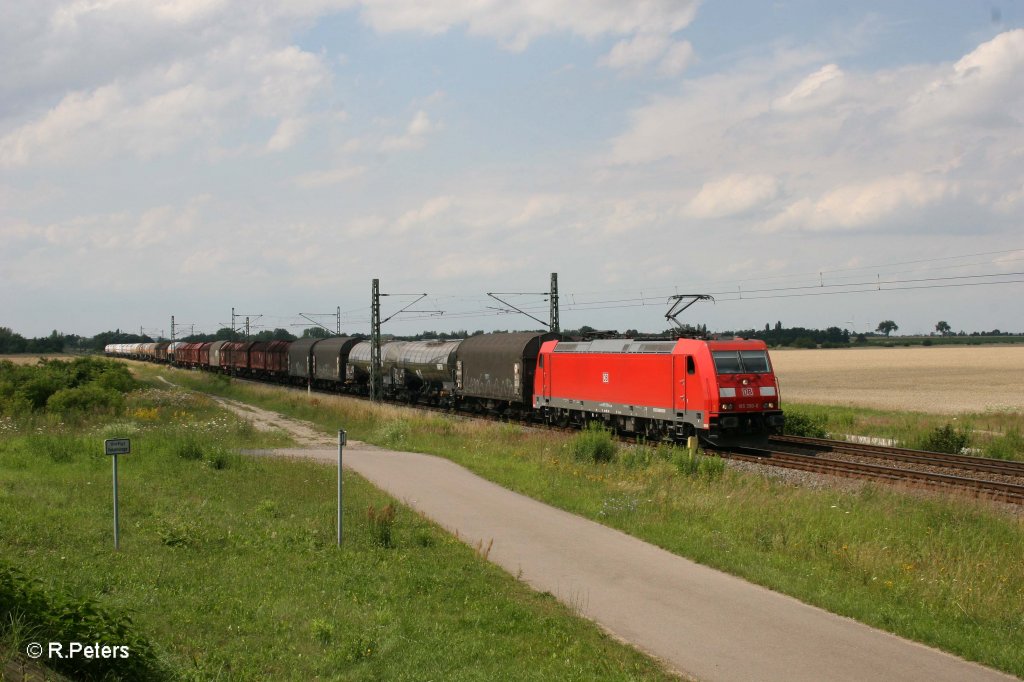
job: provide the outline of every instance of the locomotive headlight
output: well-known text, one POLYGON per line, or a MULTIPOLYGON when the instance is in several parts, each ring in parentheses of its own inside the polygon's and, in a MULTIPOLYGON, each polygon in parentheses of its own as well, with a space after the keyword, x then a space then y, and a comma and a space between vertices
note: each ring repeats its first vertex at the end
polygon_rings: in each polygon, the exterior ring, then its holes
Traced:
POLYGON ((766 402, 763 406, 767 409, 773 409, 776 407, 775 406, 774 402, 766 402))
POLYGON ((732 410, 733 409, 733 405, 734 404, 722 402, 724 403, 721 403, 721 409, 724 411, 732 410))

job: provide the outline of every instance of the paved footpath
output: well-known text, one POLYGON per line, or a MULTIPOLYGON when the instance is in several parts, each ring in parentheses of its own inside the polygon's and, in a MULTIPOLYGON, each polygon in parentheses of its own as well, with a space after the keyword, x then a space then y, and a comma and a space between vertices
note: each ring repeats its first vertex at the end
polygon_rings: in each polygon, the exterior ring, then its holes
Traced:
MULTIPOLYGON (((540 591, 547 591, 618 637, 665 661, 670 667, 699 680, 810 682, 884 680, 935 682, 977 680, 1011 680, 1015 678, 827 612, 677 556, 625 534, 504 489, 447 460, 427 455, 389 451, 352 441, 344 449, 345 465, 474 546, 493 544, 488 558, 540 591)), ((337 462, 337 449, 278 451, 279 453, 337 462)))

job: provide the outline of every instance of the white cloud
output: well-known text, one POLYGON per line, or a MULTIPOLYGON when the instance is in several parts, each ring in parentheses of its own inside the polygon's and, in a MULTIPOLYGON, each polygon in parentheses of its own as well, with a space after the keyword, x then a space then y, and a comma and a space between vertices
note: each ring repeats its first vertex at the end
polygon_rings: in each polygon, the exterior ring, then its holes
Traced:
POLYGON ((775 100, 774 108, 791 112, 800 111, 829 104, 840 93, 843 74, 836 64, 827 64, 801 81, 790 92, 775 100))
POLYGON ((384 151, 401 151, 419 149, 425 144, 427 136, 441 129, 440 124, 432 122, 425 111, 419 110, 407 126, 403 135, 397 136, 387 136, 380 142, 380 149, 384 151))
POLYGON ((266 144, 267 151, 274 152, 278 152, 286 150, 292 147, 295 142, 300 138, 308 126, 308 120, 302 117, 295 117, 293 118, 285 118, 280 121, 275 131, 266 144))
POLYGON ((307 189, 316 189, 336 185, 343 185, 364 174, 367 170, 365 166, 349 166, 329 170, 306 173, 295 178, 294 183, 298 186, 307 189))
POLYGON ((976 124, 988 127, 1018 127, 1022 124, 1021 112, 1024 105, 1024 28, 1000 34, 979 46, 929 82, 921 85, 911 94, 897 123, 900 131, 913 131, 929 125, 943 132, 947 125, 976 124))
POLYGON ((597 0, 583 4, 569 0, 530 1, 486 0, 471 3, 460 0, 442 0, 426 3, 415 0, 377 0, 362 4, 362 17, 379 32, 412 31, 439 34, 463 25, 469 34, 496 39, 509 49, 521 51, 537 38, 554 33, 566 32, 590 39, 608 35, 629 35, 642 32, 674 33, 688 26, 694 18, 698 3, 694 0, 649 0, 631 3, 614 0, 597 0))
POLYGON ((169 153, 192 141, 215 142, 218 136, 238 125, 247 125, 252 116, 278 119, 277 129, 265 147, 272 152, 289 148, 303 131, 303 117, 299 115, 326 78, 326 70, 318 57, 292 47, 273 49, 237 40, 223 50, 218 50, 147 73, 138 78, 121 80, 87 91, 67 93, 52 109, 0 136, 0 165, 9 167, 37 163, 88 163, 123 154, 143 158, 169 153))
POLYGON ((658 70, 662 75, 671 76, 681 73, 691 62, 693 55, 693 46, 687 41, 674 42, 668 35, 657 33, 640 33, 628 39, 618 41, 607 54, 599 60, 599 64, 616 69, 636 70, 656 62, 658 63, 658 70))
POLYGON ((913 173, 907 173, 862 183, 836 187, 817 199, 801 199, 791 204, 783 211, 765 224, 764 229, 770 232, 793 229, 802 229, 822 231, 886 227, 894 216, 915 212, 933 205, 956 194, 959 187, 948 181, 913 173))
POLYGON ((779 195, 779 184, 775 177, 761 174, 757 175, 734 174, 714 181, 705 183, 697 194, 686 207, 686 214, 692 217, 702 219, 726 217, 745 213, 762 206, 779 195))
POLYGON ((408 211, 398 218, 395 224, 398 232, 405 232, 415 227, 431 222, 436 218, 449 212, 453 207, 453 199, 448 196, 440 196, 429 199, 421 207, 408 211))

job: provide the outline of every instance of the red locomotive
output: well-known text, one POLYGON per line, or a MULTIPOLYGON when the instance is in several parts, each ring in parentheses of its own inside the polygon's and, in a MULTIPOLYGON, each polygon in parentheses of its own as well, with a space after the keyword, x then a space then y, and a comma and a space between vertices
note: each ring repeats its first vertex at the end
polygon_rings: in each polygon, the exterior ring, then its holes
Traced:
POLYGON ((547 341, 540 349, 535 378, 533 406, 549 422, 568 424, 600 419, 617 430, 642 435, 653 440, 669 439, 680 440, 697 434, 703 441, 718 444, 756 442, 782 430, 784 417, 780 407, 778 385, 763 341, 681 339, 674 341, 606 340, 583 342, 547 341))

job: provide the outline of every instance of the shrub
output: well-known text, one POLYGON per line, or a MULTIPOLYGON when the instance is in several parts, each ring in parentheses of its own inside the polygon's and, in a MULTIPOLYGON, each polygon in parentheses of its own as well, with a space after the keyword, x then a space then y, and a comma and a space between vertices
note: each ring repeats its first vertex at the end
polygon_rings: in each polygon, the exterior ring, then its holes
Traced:
POLYGON ((123 395, 112 389, 95 384, 89 384, 77 387, 58 390, 49 397, 46 403, 47 411, 64 415, 76 413, 99 412, 109 412, 118 413, 123 410, 125 402, 123 395))
POLYGON ((809 337, 797 337, 792 343, 792 347, 802 349, 813 349, 818 347, 818 345, 814 339, 809 337))
POLYGON ((573 437, 569 444, 570 452, 576 460, 596 463, 611 461, 617 452, 617 445, 612 436, 611 432, 604 428, 601 424, 592 422, 581 432, 573 437))
POLYGON ((808 414, 800 412, 785 412, 785 417, 784 434, 788 435, 813 438, 825 438, 829 436, 826 426, 826 419, 824 415, 820 414, 808 414))
MULTIPOLYGON (((66 653, 71 642, 89 643, 104 642, 128 647, 128 657, 117 658, 57 657, 47 659, 46 663, 57 671, 81 680, 135 679, 162 680, 177 677, 160 660, 147 638, 137 631, 130 616, 107 609, 93 599, 77 598, 47 590, 41 581, 30 578, 14 567, 0 563, 0 631, 7 631, 17 622, 17 632, 31 633, 37 641, 62 642, 66 653)), ((28 641, 17 641, 15 649, 24 651, 28 641)))
POLYGON ((923 438, 919 446, 923 450, 952 454, 958 454, 970 444, 970 435, 968 429, 958 428, 948 423, 943 426, 934 428, 930 433, 923 438))

